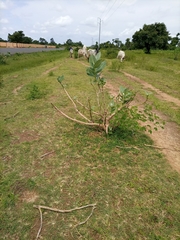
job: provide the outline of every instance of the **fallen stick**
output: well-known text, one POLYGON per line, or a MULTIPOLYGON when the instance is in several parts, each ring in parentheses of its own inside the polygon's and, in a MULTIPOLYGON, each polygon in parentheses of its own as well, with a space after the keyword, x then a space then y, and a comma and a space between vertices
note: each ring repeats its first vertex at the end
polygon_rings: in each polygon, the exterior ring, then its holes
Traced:
POLYGON ((56 151, 52 151, 48 152, 40 156, 40 158, 42 158, 46 156, 55 152, 56 151))
POLYGON ((133 146, 116 146, 117 148, 128 149, 135 148, 133 149, 141 150, 137 147, 133 146))
POLYGON ((38 209, 40 214, 40 225, 36 238, 36 240, 39 238, 42 228, 43 222, 42 212, 41 209, 43 209, 56 212, 61 213, 69 213, 75 211, 84 209, 90 207, 92 207, 92 210, 90 214, 86 219, 85 221, 81 222, 78 224, 74 226, 74 228, 80 225, 82 225, 86 223, 92 215, 95 208, 96 208, 96 204, 90 204, 88 205, 82 206, 67 210, 60 210, 56 208, 46 207, 48 206, 37 205, 33 205, 33 207, 38 209))

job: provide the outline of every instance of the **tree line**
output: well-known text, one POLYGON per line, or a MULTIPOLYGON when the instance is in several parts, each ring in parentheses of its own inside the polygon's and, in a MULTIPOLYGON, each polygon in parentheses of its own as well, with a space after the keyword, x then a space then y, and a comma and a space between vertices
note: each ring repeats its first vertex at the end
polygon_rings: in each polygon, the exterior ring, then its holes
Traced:
MULTIPOLYGON (((105 42, 100 44, 99 48, 113 48, 115 47, 120 48, 123 50, 127 50, 143 49, 145 53, 150 53, 152 49, 159 49, 166 50, 168 49, 173 50, 177 48, 179 49, 180 47, 180 33, 177 33, 175 37, 171 37, 169 32, 168 32, 165 24, 163 23, 157 23, 153 24, 149 24, 151 25, 144 24, 142 28, 138 31, 135 32, 132 37, 132 41, 129 37, 126 40, 124 44, 119 38, 112 39, 112 42, 110 41, 105 42)), ((7 41, 0 38, 0 41, 8 42, 21 43, 35 44, 48 45, 53 45, 57 47, 64 46, 65 44, 68 48, 70 46, 79 47, 83 46, 82 42, 81 41, 77 42, 73 42, 70 38, 64 44, 56 43, 52 37, 49 42, 45 39, 41 37, 40 36, 39 40, 34 40, 30 37, 24 35, 23 31, 16 31, 12 34, 8 34, 8 39, 7 41)), ((90 47, 97 47, 98 43, 96 41, 96 45, 90 47)))

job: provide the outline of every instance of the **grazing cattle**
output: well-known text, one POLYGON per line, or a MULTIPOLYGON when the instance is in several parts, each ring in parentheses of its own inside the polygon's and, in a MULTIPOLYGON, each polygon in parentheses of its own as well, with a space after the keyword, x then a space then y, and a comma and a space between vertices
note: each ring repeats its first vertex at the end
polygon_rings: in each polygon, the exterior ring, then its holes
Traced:
POLYGON ((83 56, 87 58, 88 58, 88 54, 86 46, 84 44, 83 48, 78 50, 78 58, 82 57, 83 56))
POLYGON ((121 50, 118 52, 117 58, 120 59, 121 63, 123 59, 124 61, 125 56, 125 52, 121 50))
POLYGON ((94 49, 90 49, 89 48, 88 53, 89 56, 94 55, 94 57, 97 53, 98 52, 94 49))

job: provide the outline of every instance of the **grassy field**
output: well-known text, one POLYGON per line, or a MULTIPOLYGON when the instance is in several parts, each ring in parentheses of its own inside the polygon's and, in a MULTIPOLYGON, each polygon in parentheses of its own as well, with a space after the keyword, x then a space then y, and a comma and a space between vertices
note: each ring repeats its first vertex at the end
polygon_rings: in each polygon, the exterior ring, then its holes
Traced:
MULTIPOLYGON (((89 80, 86 74, 86 66, 88 62, 82 59, 69 59, 69 52, 62 52, 23 54, 8 57, 6 65, 1 65, 0 111, 0 191, 1 195, 0 210, 0 239, 24 240, 36 238, 40 225, 40 213, 33 205, 41 205, 64 210, 96 203, 96 208, 86 223, 75 227, 78 223, 85 221, 91 213, 91 208, 64 213, 42 210, 43 224, 40 239, 69 240, 75 239, 102 240, 127 240, 131 239, 172 240, 180 240, 180 176, 170 166, 162 154, 156 149, 146 146, 153 144, 152 140, 142 133, 125 130, 108 136, 96 129, 80 125, 70 121, 61 116, 52 108, 51 102, 73 116, 73 108, 63 93, 57 80, 58 75, 64 75, 67 89, 74 96, 79 96, 83 101, 91 94, 89 80)), ((128 52, 129 58, 120 66, 120 70, 130 73, 145 80, 165 92, 175 97, 179 97, 179 60, 173 60, 173 52, 155 52, 148 56, 139 51, 137 55, 133 52, 128 52)), ((110 82, 116 86, 125 84, 135 89, 141 88, 139 84, 129 80, 121 73, 110 70, 113 60, 108 59, 104 75, 110 82)), ((179 108, 174 109, 173 104, 166 104, 151 96, 151 102, 169 116, 170 121, 178 122, 179 108)))

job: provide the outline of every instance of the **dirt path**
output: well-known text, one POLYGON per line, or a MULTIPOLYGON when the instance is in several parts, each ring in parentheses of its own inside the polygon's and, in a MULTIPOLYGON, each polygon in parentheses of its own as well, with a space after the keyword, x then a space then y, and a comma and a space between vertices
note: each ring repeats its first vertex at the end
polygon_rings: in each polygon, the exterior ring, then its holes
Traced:
MULTIPOLYGON (((173 169, 180 173, 180 127, 176 124, 172 122, 168 121, 168 118, 160 112, 156 113, 161 119, 165 120, 166 124, 164 129, 160 129, 157 131, 153 131, 151 135, 147 133, 154 142, 154 147, 158 149, 162 152, 170 164, 173 169)), ((145 88, 153 90, 158 98, 161 100, 168 102, 172 102, 179 107, 180 107, 180 100, 173 97, 161 91, 150 84, 128 73, 124 72, 124 75, 130 79, 139 83, 145 88)), ((107 88, 112 95, 117 94, 117 88, 116 88, 111 84, 107 81, 106 86, 107 88)), ((89 65, 82 63, 80 63, 87 67, 89 65)))
MULTIPOLYGON (((160 150, 165 156, 169 162, 173 169, 180 173, 180 129, 178 125, 172 122, 169 122, 167 117, 161 113, 159 112, 155 114, 159 115, 158 116, 166 121, 166 124, 164 129, 160 129, 157 131, 153 131, 153 133, 152 134, 148 134, 154 142, 154 147, 160 150)), ((144 86, 142 87, 153 89, 151 90, 155 91, 157 97, 162 100, 169 102, 173 102, 175 104, 179 107, 180 107, 180 100, 177 99, 167 94, 162 92, 151 85, 140 79, 127 73, 124 73, 127 77, 140 83, 144 86)), ((106 86, 109 90, 109 91, 112 95, 117 94, 117 90, 112 84, 108 83, 107 82, 106 86)))
POLYGON ((150 84, 132 75, 125 72, 124 71, 124 75, 128 77, 128 78, 133 80, 141 84, 146 88, 153 90, 156 94, 156 95, 159 99, 164 100, 169 102, 173 102, 175 104, 179 107, 180 107, 180 100, 169 95, 161 91, 150 84))

